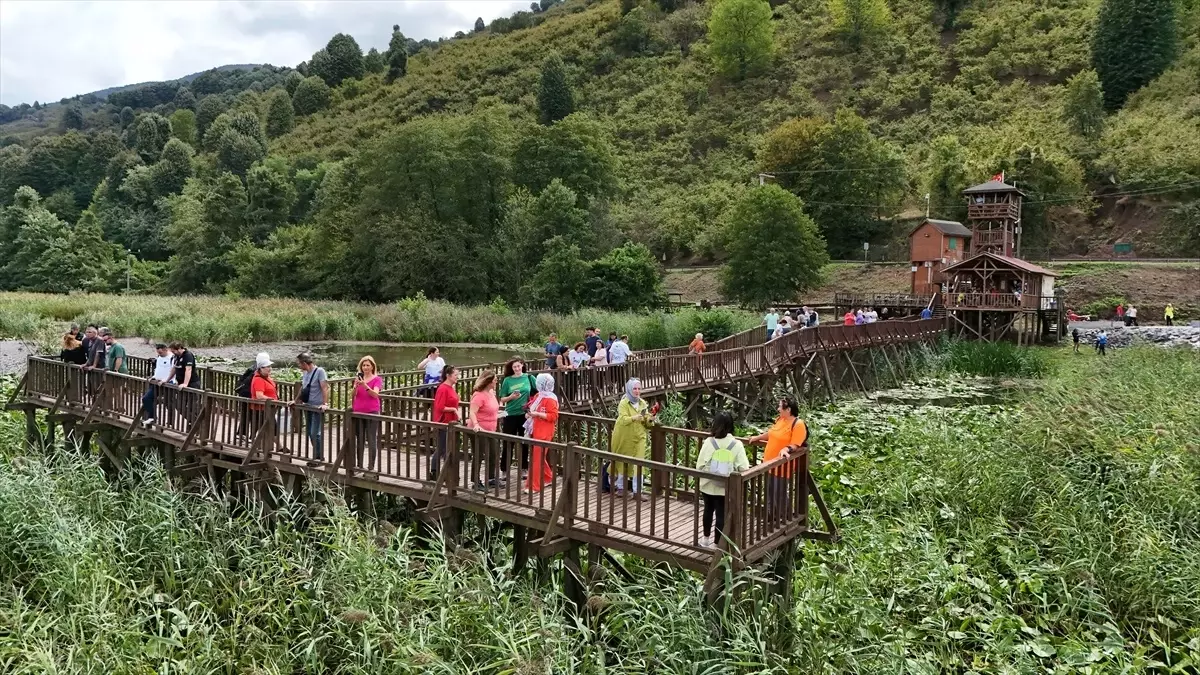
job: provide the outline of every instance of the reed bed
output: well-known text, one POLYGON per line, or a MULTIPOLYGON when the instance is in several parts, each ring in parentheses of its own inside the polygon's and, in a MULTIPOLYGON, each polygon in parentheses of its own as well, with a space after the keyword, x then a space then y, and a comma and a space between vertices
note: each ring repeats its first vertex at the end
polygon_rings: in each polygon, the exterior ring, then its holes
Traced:
POLYGON ((417 298, 386 305, 288 299, 239 299, 215 296, 147 296, 139 295, 0 293, 0 337, 33 339, 51 323, 57 327, 67 322, 106 324, 120 335, 183 341, 195 347, 259 342, 338 340, 439 343, 540 344, 551 331, 564 336, 582 336, 587 325, 629 336, 636 349, 647 349, 686 344, 699 331, 715 340, 757 324, 757 315, 742 311, 685 309, 677 312, 613 312, 591 309, 565 314, 511 308, 500 302, 475 307, 417 298))

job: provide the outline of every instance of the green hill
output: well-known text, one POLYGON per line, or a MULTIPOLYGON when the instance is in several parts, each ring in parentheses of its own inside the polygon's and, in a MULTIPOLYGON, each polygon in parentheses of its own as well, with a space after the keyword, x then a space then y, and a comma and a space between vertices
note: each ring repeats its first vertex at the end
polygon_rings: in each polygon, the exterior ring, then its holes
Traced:
MULTIPOLYGON (((155 104, 162 116, 195 110, 191 133, 132 120, 92 158, 81 139, 65 173, 47 178, 28 165, 39 140, 0 150, 0 200, 11 204, 17 185, 31 184, 61 218, 97 228, 100 237, 132 250, 143 260, 140 281, 173 290, 395 299, 418 293, 457 300, 633 306, 654 296, 631 297, 622 283, 655 261, 724 260, 728 212, 763 172, 800 197, 836 259, 861 249, 862 240, 899 250, 899 236, 917 215, 959 216, 959 189, 1001 171, 1026 192, 1025 246, 1057 254, 1098 252, 1115 240, 1132 241, 1141 254, 1184 254, 1200 246, 1200 6, 1193 0, 1159 0, 1157 12, 1171 15, 1172 41, 1127 42, 1143 52, 1117 54, 1124 63, 1159 60, 1154 78, 1136 72, 1093 75, 1100 0, 853 0, 772 2, 769 11, 770 54, 741 76, 722 69, 723 47, 709 29, 714 3, 570 0, 535 14, 526 11, 470 35, 418 46, 398 33, 387 53, 362 56, 354 40, 340 36, 298 69, 239 91, 236 84, 206 97, 155 104), (539 94, 546 74, 567 83, 573 115, 551 125, 539 124, 539 94), (164 167, 162 140, 178 136, 197 154, 164 167), (1106 91, 1140 77, 1150 82, 1116 105, 1106 91), (561 57, 562 67, 546 67, 550 55, 561 57)), ((90 117, 82 131, 39 141, 46 146, 82 135, 97 144, 90 117)), ((36 287, 13 270, 0 285, 36 287)))

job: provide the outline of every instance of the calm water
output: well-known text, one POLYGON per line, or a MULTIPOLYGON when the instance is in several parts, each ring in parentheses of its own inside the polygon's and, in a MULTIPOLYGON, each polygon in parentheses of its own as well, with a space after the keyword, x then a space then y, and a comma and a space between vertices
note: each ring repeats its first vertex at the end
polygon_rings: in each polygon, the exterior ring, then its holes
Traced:
MULTIPOLYGON (((395 372, 416 369, 417 364, 425 357, 428 347, 422 346, 349 344, 334 342, 312 344, 311 348, 319 365, 329 370, 348 371, 353 370, 362 356, 371 355, 377 363, 381 372, 395 372)), ((463 366, 504 361, 518 354, 529 360, 542 358, 540 350, 519 349, 476 346, 469 347, 439 346, 441 353, 447 364, 463 366)), ((249 361, 235 364, 241 368, 249 365, 249 361)))

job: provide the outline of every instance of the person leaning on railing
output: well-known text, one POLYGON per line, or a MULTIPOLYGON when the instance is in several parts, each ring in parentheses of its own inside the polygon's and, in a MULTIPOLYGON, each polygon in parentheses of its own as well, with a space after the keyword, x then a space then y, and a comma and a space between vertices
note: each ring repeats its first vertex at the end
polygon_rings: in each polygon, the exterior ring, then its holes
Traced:
MULTIPOLYGON (((793 398, 784 398, 778 402, 778 417, 772 426, 766 432, 748 438, 750 443, 765 444, 765 448, 762 461, 766 463, 780 457, 787 457, 793 452, 807 447, 808 431, 806 423, 798 417, 798 405, 793 398)), ((771 470, 768 482, 768 510, 772 517, 778 517, 784 513, 788 501, 787 486, 793 470, 789 467, 778 467, 771 470)))

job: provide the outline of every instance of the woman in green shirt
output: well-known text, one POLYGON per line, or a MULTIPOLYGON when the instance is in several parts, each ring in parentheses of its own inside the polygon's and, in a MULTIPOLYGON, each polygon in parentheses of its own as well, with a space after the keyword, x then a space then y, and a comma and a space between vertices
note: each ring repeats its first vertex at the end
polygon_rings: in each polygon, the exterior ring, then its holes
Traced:
MULTIPOLYGON (((499 401, 504 407, 504 416, 501 422, 501 431, 506 434, 523 437, 526 418, 525 407, 529 401, 531 392, 536 391, 533 376, 526 372, 526 364, 522 358, 514 357, 505 364, 503 372, 504 376, 499 388, 499 401)), ((526 478, 529 467, 530 445, 522 443, 521 448, 521 463, 522 479, 526 478)), ((509 465, 511 442, 503 450, 501 460, 502 475, 506 475, 509 465)))
MULTIPOLYGON (((632 377, 625 385, 625 395, 619 402, 617 415, 610 441, 610 448, 613 453, 636 459, 645 459, 646 455, 648 428, 654 425, 658 406, 651 407, 641 396, 640 380, 632 377)), ((643 472, 640 465, 623 462, 615 462, 612 470, 616 477, 614 485, 616 494, 620 494, 626 490, 640 497, 645 498, 641 492, 643 472)))

